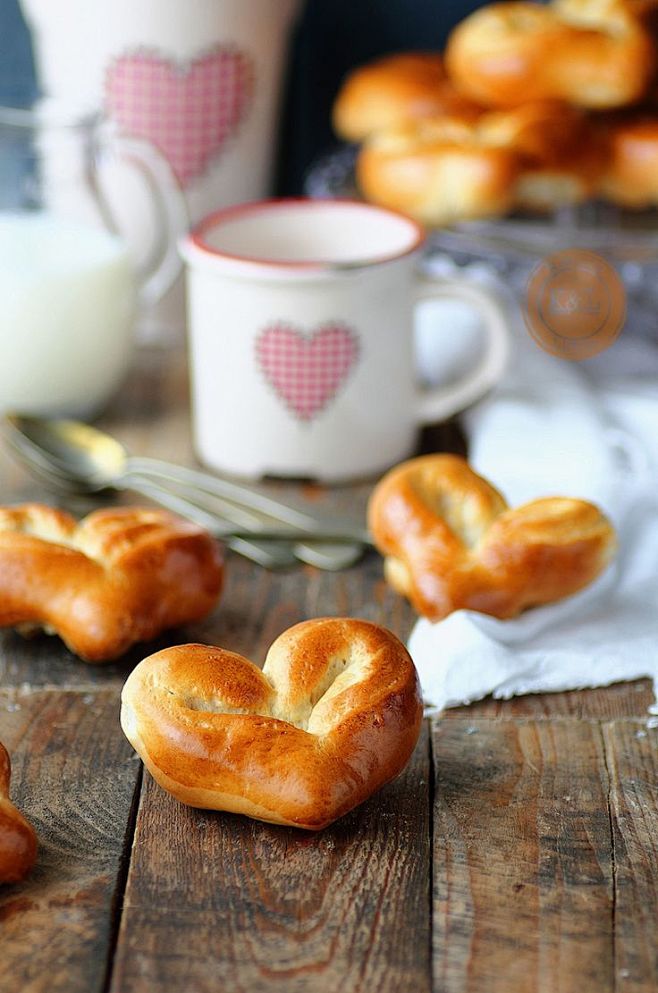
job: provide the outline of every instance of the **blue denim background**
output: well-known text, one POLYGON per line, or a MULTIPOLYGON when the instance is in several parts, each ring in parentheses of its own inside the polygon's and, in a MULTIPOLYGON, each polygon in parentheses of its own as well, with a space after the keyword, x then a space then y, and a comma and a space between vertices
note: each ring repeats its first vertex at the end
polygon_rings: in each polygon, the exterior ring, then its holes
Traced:
POLYGON ((29 35, 19 11, 16 0, 0 0, 0 102, 15 105, 32 99, 35 93, 35 86, 29 35))

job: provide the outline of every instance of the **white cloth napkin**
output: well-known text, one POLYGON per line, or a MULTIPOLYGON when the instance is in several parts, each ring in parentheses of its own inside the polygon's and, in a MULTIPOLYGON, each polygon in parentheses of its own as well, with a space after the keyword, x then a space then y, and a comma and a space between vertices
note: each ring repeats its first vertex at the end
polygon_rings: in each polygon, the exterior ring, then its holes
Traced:
POLYGON ((590 587, 556 604, 527 611, 516 620, 502 621, 469 611, 457 611, 439 624, 420 619, 410 635, 409 648, 417 666, 427 703, 437 709, 471 702, 490 694, 503 699, 519 694, 599 686, 649 676, 658 690, 658 344, 635 336, 628 326, 610 350, 582 364, 550 357, 538 348, 522 326, 518 305, 509 306, 514 338, 513 358, 505 378, 494 393, 465 416, 471 464, 503 492, 511 506, 540 496, 565 495, 590 499, 604 509, 618 530, 620 549, 616 562, 590 587))

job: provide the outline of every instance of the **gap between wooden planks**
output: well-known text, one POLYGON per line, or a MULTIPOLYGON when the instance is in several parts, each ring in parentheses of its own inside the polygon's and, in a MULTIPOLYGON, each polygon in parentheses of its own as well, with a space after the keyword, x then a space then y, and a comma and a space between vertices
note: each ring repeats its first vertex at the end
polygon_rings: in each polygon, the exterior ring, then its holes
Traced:
POLYGON ((116 690, 81 693, 43 690, 0 694, 0 729, 15 759, 14 796, 38 827, 42 847, 37 872, 23 887, 7 888, 0 898, 2 992, 196 991, 403 991, 449 993, 654 991, 658 986, 656 923, 658 916, 658 731, 637 720, 486 718, 472 712, 432 723, 435 789, 432 797, 427 728, 411 765, 400 779, 322 835, 309 835, 225 815, 187 810, 168 797, 148 777, 139 789, 139 767, 118 728, 116 690), (430 866, 433 870, 433 913, 430 917, 430 866), (131 811, 135 796, 139 796, 133 834, 131 811), (125 856, 134 844, 127 880, 125 856))

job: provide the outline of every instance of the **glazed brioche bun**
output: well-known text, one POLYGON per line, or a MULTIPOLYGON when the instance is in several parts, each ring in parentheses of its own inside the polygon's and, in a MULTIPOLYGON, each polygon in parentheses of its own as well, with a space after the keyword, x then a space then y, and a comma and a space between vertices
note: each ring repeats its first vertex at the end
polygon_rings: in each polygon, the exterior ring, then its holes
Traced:
POLYGON ((648 26, 652 24, 658 11, 658 0, 553 0, 551 6, 561 20, 582 27, 616 30, 622 32, 627 28, 630 21, 648 26))
POLYGON ((340 136, 362 143, 356 166, 357 185, 367 200, 407 213, 428 226, 503 215, 514 209, 544 213, 602 196, 623 207, 645 207, 658 203, 658 152, 656 146, 658 87, 655 68, 658 33, 658 0, 556 0, 546 5, 528 0, 507 0, 481 7, 455 28, 449 39, 443 63, 438 55, 411 53, 385 57, 350 74, 335 104, 334 121, 340 136), (633 119, 624 121, 617 109, 634 103, 633 119))
POLYGON ((32 826, 10 800, 9 792, 11 773, 11 765, 9 755, 3 744, 0 742, 0 884, 19 882, 30 872, 35 862, 37 853, 37 841, 35 832, 32 826))
POLYGON ((543 212, 579 202, 594 194, 603 168, 603 154, 600 144, 593 141, 584 112, 557 101, 540 101, 510 110, 482 112, 476 120, 444 117, 421 122, 371 138, 362 149, 357 162, 357 182, 367 199, 405 212, 428 225, 435 226, 468 219, 498 216, 517 206, 543 212))
POLYGON ((484 111, 476 123, 481 142, 491 146, 511 148, 517 152, 526 163, 545 164, 563 161, 583 139, 586 119, 583 111, 557 100, 542 100, 526 103, 518 107, 501 111, 484 111))
POLYGON ((375 544, 384 557, 385 577, 392 587, 409 599, 416 611, 436 622, 458 609, 469 609, 503 619, 515 617, 526 608, 558 600, 588 586, 606 567, 617 550, 614 529, 598 507, 586 501, 553 495, 510 509, 502 495, 485 479, 474 472, 462 457, 435 453, 410 460, 391 469, 376 485, 369 500, 368 521, 375 544))
POLYGON ((582 202, 595 195, 605 165, 605 149, 598 133, 582 110, 557 101, 551 100, 525 104, 512 110, 490 112, 482 115, 478 129, 481 140, 490 146, 505 147, 514 150, 519 159, 519 171, 514 185, 513 198, 515 207, 534 212, 545 213, 582 202))
POLYGON ((463 117, 477 116, 479 109, 472 101, 458 92, 446 76, 441 58, 438 54, 420 53, 402 53, 382 58, 356 69, 346 78, 335 101, 333 113, 333 126, 339 137, 352 142, 359 142, 378 132, 394 129, 419 120, 445 114, 463 117))
POLYGON ((199 526, 161 509, 142 507, 114 507, 98 509, 78 522, 66 512, 42 504, 29 503, 0 509, 0 627, 11 626, 27 633, 39 626, 59 635, 71 651, 88 662, 99 663, 119 657, 136 642, 149 640, 169 628, 204 618, 215 606, 223 585, 224 572, 221 548, 211 535, 199 526))
POLYGON ((391 632, 372 623, 349 618, 319 618, 299 623, 278 637, 269 650, 262 670, 244 657, 223 649, 196 644, 171 647, 145 659, 130 673, 122 692, 121 726, 156 781, 179 801, 196 807, 233 812, 272 823, 318 831, 352 809, 401 772, 414 750, 421 729, 423 710, 418 676, 407 650, 391 632))
POLYGON ((535 213, 551 213, 561 208, 580 204, 591 198, 597 192, 600 173, 600 159, 594 155, 586 154, 562 165, 556 164, 551 166, 522 169, 514 187, 514 201, 515 207, 535 213))
POLYGON ((586 5, 572 0, 566 14, 560 8, 517 0, 487 5, 469 16, 456 27, 449 39, 445 55, 446 68, 455 85, 466 95, 489 107, 514 107, 533 100, 558 99, 586 108, 602 109, 623 106, 638 100, 645 93, 653 74, 654 48, 650 35, 639 21, 619 8, 612 9, 607 20, 586 5))
POLYGON ((356 173, 359 189, 368 200, 406 213, 425 224, 435 226, 466 219, 502 215, 512 207, 513 189, 518 172, 518 162, 514 153, 504 148, 490 148, 482 146, 470 130, 457 123, 427 121, 417 126, 377 135, 364 145, 358 157, 356 173))
POLYGON ((640 115, 627 120, 620 119, 609 121, 606 130, 608 152, 606 167, 600 182, 599 191, 605 198, 623 207, 634 209, 642 209, 658 204, 658 115, 640 115))
POLYGON ((503 2, 482 7, 458 24, 450 34, 445 53, 445 63, 449 76, 464 93, 486 106, 503 107, 515 107, 525 102, 547 99, 556 96, 546 85, 543 74, 537 71, 546 52, 563 43, 563 32, 548 7, 533 3, 517 2, 503 2))

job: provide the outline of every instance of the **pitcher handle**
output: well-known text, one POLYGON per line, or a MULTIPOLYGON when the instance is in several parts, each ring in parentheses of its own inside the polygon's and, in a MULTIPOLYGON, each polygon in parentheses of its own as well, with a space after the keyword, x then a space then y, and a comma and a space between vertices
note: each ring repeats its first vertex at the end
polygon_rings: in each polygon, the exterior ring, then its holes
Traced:
MULTIPOLYGON (((109 152, 138 169, 147 181, 157 222, 153 235, 152 245, 146 259, 137 269, 140 299, 148 307, 162 298, 181 272, 182 262, 177 249, 178 240, 189 230, 189 216, 186 200, 174 173, 166 158, 148 141, 119 134, 109 125, 99 133, 98 152, 109 152)), ((102 204, 105 222, 115 232, 119 229, 101 189, 97 189, 97 194, 102 204)))

